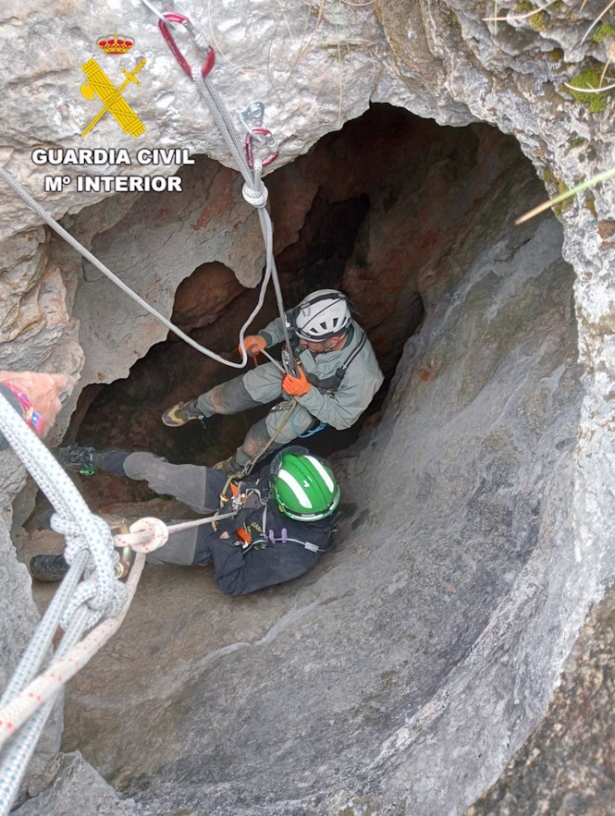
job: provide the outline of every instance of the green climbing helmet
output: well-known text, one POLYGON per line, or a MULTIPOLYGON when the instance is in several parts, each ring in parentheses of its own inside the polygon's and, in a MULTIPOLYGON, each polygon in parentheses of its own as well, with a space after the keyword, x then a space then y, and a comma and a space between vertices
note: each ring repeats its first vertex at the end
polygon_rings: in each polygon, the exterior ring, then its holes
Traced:
POLYGON ((339 504, 340 498, 340 489, 330 468, 323 460, 311 455, 300 455, 288 452, 282 454, 272 476, 271 488, 273 496, 278 503, 281 512, 292 519, 307 522, 320 520, 332 514, 339 504))

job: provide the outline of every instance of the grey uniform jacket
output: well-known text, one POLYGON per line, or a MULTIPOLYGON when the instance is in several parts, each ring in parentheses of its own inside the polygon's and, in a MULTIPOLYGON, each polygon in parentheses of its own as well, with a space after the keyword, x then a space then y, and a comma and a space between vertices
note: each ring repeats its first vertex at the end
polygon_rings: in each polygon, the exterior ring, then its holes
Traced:
MULTIPOLYGON (((319 420, 339 430, 349 428, 369 405, 374 395, 382 383, 384 378, 371 344, 367 339, 365 344, 349 366, 339 388, 333 395, 323 393, 313 386, 306 395, 297 397, 297 402, 319 420)), ((305 348, 300 354, 300 359, 305 371, 316 375, 321 379, 333 375, 352 354, 353 350, 360 344, 364 333, 361 327, 354 321, 351 321, 350 338, 342 350, 315 355, 305 348)), ((278 317, 259 333, 270 347, 279 343, 285 338, 281 321, 278 317)), ((258 368, 251 372, 252 376, 250 390, 253 397, 259 399, 254 383, 254 375, 258 375, 258 368)))

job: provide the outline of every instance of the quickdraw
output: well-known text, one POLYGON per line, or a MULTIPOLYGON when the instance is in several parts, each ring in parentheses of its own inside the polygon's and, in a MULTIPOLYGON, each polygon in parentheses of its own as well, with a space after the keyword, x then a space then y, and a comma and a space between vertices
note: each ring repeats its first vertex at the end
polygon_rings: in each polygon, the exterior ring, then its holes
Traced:
POLYGON ((180 66, 189 77, 192 77, 192 70, 190 65, 187 60, 181 52, 167 24, 167 23, 180 24, 184 26, 199 49, 206 52, 206 60, 201 70, 202 77, 206 77, 210 73, 214 66, 215 62, 215 52, 212 46, 208 44, 204 49, 199 40, 199 37, 191 21, 184 15, 174 12, 165 12, 161 15, 166 19, 160 19, 158 24, 161 32, 170 49, 180 66))
POLYGON ((277 143, 272 133, 269 129, 262 127, 253 127, 246 133, 245 142, 245 146, 246 160, 250 168, 254 168, 254 136, 261 137, 258 141, 260 145, 266 145, 270 155, 261 161, 262 166, 265 167, 273 163, 279 156, 279 152, 277 143))

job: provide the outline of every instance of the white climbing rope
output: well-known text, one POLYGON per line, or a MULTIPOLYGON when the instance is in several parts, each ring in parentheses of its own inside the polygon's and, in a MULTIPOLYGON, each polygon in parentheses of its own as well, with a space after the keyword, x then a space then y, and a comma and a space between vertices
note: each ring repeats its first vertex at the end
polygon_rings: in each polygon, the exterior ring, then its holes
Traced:
MULTIPOLYGON (((266 290, 272 270, 268 264, 262 283, 257 305, 241 328, 239 338, 242 359, 239 363, 227 360, 209 349, 199 344, 175 325, 135 292, 60 225, 53 217, 49 215, 5 169, 0 166, 0 176, 22 199, 31 209, 59 235, 63 238, 86 259, 132 299, 164 325, 172 332, 198 351, 222 364, 234 368, 244 368, 249 357, 243 348, 243 340, 247 329, 259 312, 263 304, 266 290)), ((267 251, 272 253, 272 239, 267 245, 267 251)))
MULTIPOLYGON (((170 533, 236 515, 237 511, 169 526, 157 519, 143 519, 131 526, 131 532, 114 538, 105 522, 92 514, 73 484, 47 449, 24 423, 5 398, 0 393, 0 430, 55 508, 50 526, 66 538, 65 556, 69 569, 36 631, 0 701, 0 749, 8 741, 0 766, 0 816, 7 816, 43 727, 63 685, 87 663, 119 628, 135 593, 147 553, 165 544, 170 533), (116 541, 119 546, 130 546, 137 554, 125 585, 116 579, 114 569, 114 548, 116 541), (64 630, 64 635, 48 667, 36 678, 59 624, 64 630)), ((202 71, 193 70, 191 76, 207 104, 244 180, 242 193, 246 201, 257 209, 265 246, 266 265, 257 305, 239 332, 241 363, 233 363, 195 342, 132 290, 62 227, 1 167, 0 176, 41 219, 124 292, 171 331, 201 353, 231 368, 244 368, 249 358, 243 346, 245 332, 262 307, 268 282, 272 278, 287 348, 291 352, 283 300, 273 253, 273 228, 266 207, 268 192, 262 181, 263 162, 255 158, 250 165, 225 105, 202 71)), ((200 50, 209 49, 185 17, 189 32, 200 50)), ((147 0, 141 0, 167 26, 172 22, 147 0)), ((289 352, 285 364, 292 370, 292 356, 289 352)))
MULTIPOLYGON (((55 632, 60 624, 65 632, 59 651, 60 656, 80 639, 83 632, 92 627, 102 618, 118 615, 126 602, 126 587, 116 580, 113 561, 114 542, 110 530, 103 520, 93 515, 69 478, 47 449, 4 397, 0 394, 0 430, 57 511, 52 518, 52 527, 66 536, 65 558, 70 567, 59 591, 45 614, 0 701, 2 708, 20 694, 39 669, 49 649, 55 632), (86 568, 86 580, 79 581, 86 568)), ((7 813, 17 791, 20 780, 52 705, 52 700, 28 723, 28 727, 18 734, 0 766, 0 816, 7 813)))
MULTIPOLYGON (((284 335, 284 341, 289 354, 284 366, 288 366, 289 373, 296 373, 285 316, 285 308, 273 252, 273 228, 269 214, 266 209, 268 192, 262 180, 263 163, 255 158, 251 167, 244 150, 244 146, 236 130, 232 119, 218 92, 209 80, 208 72, 199 67, 191 69, 172 38, 165 36, 173 54, 184 71, 191 76, 207 106, 219 131, 231 153, 237 168, 244 179, 242 193, 245 201, 257 209, 266 250, 266 280, 271 276, 284 335)), ((142 0, 143 4, 159 18, 161 30, 174 22, 169 17, 183 19, 183 26, 200 51, 212 56, 213 50, 202 35, 185 16, 175 14, 161 15, 148 0, 142 0)))
MULTIPOLYGON (((240 363, 230 361, 198 343, 176 326, 136 293, 56 221, 4 168, 0 167, 0 178, 46 223, 78 252, 141 307, 158 320, 169 330, 197 351, 226 366, 238 369, 244 368, 249 360, 243 344, 246 331, 262 308, 268 283, 272 279, 286 346, 290 350, 290 340, 285 318, 285 308, 273 252, 273 227, 266 207, 268 192, 261 178, 263 165, 260 160, 254 159, 252 168, 248 162, 231 118, 218 93, 199 69, 193 69, 191 75, 210 111, 219 130, 231 152, 236 164, 244 179, 242 194, 246 202, 257 209, 264 242, 266 259, 265 272, 256 306, 240 330, 239 337, 240 363)), ((201 51, 207 48, 202 37, 190 23, 189 32, 201 51)), ((141 0, 148 9, 157 15, 165 26, 173 24, 147 0, 141 0)), ((285 363, 293 374, 293 358, 290 354, 285 363)))
MULTIPOLYGON (((46 670, 40 674, 26 686, 21 683, 16 685, 21 689, 16 693, 3 695, 11 701, 0 707, 0 748, 31 718, 40 707, 54 701, 63 686, 96 654, 121 626, 135 593, 145 562, 145 555, 165 545, 170 534, 193 527, 236 516, 236 511, 169 525, 156 518, 143 518, 132 524, 129 532, 114 536, 116 547, 129 547, 137 553, 125 585, 127 594, 126 603, 119 614, 100 623, 81 641, 75 643, 75 637, 69 638, 71 646, 58 651, 46 670)), ((86 621, 85 617, 77 626, 80 636, 86 621)))
POLYGON ((63 685, 90 660, 120 627, 133 597, 148 553, 164 545, 171 533, 236 515, 236 511, 168 526, 159 519, 147 518, 135 522, 128 533, 113 537, 105 522, 91 513, 74 485, 48 450, 25 423, 7 400, 0 393, 0 430, 53 505, 56 512, 52 518, 52 527, 65 535, 67 543, 64 556, 70 566, 0 700, 0 750, 7 744, 0 761, 0 816, 7 816, 44 725, 63 685), (115 579, 115 546, 129 546, 137 553, 125 585, 115 579), (49 650, 59 624, 64 630, 64 635, 54 656, 45 670, 35 678, 49 650), (85 569, 87 577, 79 583, 85 569))
MULTIPOLYGON (((242 194, 246 202, 257 209, 265 247, 266 265, 258 301, 256 306, 240 330, 238 342, 242 360, 238 363, 228 360, 198 343, 176 326, 136 293, 46 212, 6 170, 0 167, 0 176, 40 218, 87 260, 139 305, 159 321, 170 331, 199 352, 228 367, 239 369, 244 368, 249 360, 243 345, 245 332, 261 309, 264 302, 265 292, 270 279, 273 283, 279 314, 281 319, 286 346, 290 351, 290 340, 285 318, 285 308, 273 252, 273 227, 266 207, 268 192, 261 178, 263 166, 260 160, 254 159, 252 168, 248 162, 241 141, 222 99, 206 77, 202 75, 201 69, 193 69, 191 75, 233 157, 236 165, 244 180, 242 194)), ((210 49, 199 32, 189 23, 188 32, 201 51, 210 49)), ((149 0, 142 0, 143 4, 158 17, 164 26, 175 25, 164 14, 159 12, 149 0)), ((293 363, 290 355, 288 364, 292 370, 293 363)))

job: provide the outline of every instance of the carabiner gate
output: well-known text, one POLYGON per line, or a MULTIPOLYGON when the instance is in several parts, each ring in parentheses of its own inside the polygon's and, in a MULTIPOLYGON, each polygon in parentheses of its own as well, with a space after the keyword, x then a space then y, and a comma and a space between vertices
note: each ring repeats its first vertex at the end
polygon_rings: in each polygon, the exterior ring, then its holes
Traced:
POLYGON ((277 143, 270 130, 263 127, 254 127, 246 134, 245 143, 245 147, 246 159, 250 168, 254 168, 254 149, 253 144, 255 135, 266 137, 262 140, 266 145, 270 154, 262 161, 262 166, 265 167, 269 165, 277 159, 279 155, 279 151, 277 143))
MULTIPOLYGON (((159 19, 159 28, 171 51, 179 64, 188 76, 192 78, 192 69, 184 56, 181 52, 166 22, 159 19)), ((185 16, 175 12, 164 12, 163 16, 168 23, 175 23, 183 25, 196 43, 200 48, 192 22, 185 16)), ((208 45, 205 50, 206 56, 206 60, 201 70, 202 77, 206 77, 210 73, 214 66, 215 60, 215 53, 212 46, 208 45)))

